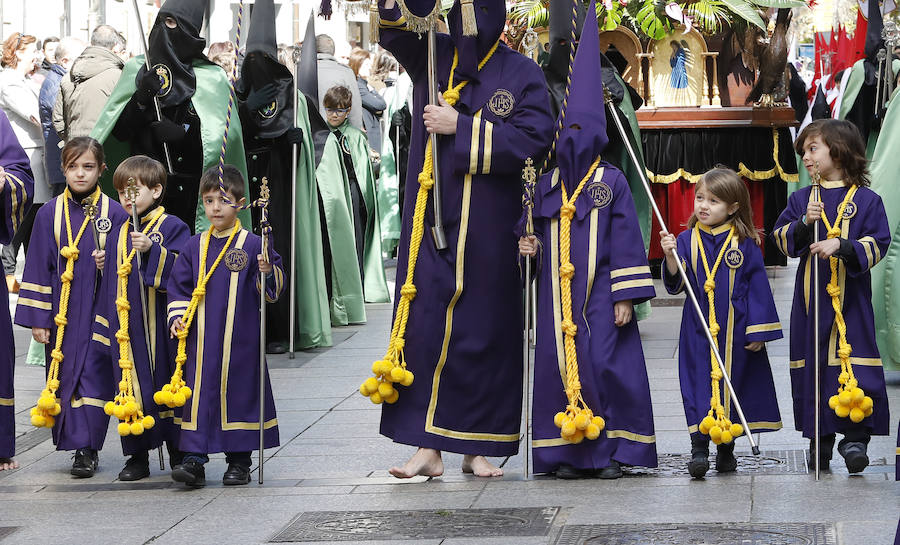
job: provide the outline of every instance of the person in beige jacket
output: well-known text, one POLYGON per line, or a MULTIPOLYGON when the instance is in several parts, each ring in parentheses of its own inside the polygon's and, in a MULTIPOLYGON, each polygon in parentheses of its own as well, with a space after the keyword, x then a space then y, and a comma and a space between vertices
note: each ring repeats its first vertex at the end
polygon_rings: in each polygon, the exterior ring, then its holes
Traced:
POLYGON ((67 76, 61 81, 60 89, 53 112, 53 125, 63 143, 77 136, 89 136, 121 74, 124 63, 121 56, 125 50, 125 39, 110 25, 100 25, 91 34, 91 43, 74 62, 67 76))

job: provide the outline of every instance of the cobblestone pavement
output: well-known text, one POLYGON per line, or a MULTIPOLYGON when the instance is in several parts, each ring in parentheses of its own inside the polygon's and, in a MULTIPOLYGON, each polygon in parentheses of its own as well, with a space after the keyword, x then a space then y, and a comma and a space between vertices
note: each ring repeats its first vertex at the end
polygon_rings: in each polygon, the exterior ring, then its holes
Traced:
MULTIPOLYGON (((379 409, 358 393, 357 387, 387 345, 391 305, 369 305, 367 325, 336 329, 334 347, 269 359, 283 446, 266 452, 265 483, 245 486, 224 488, 219 478, 225 466, 222 456, 214 456, 207 468, 208 487, 191 491, 174 484, 151 457, 151 477, 133 484, 115 480, 124 460, 112 425, 100 459, 100 470, 92 479, 78 480, 70 476, 71 453, 55 452, 48 431, 31 428, 27 413, 42 387, 43 370, 23 363, 30 332, 16 329, 16 397, 19 470, 0 473, 0 543, 134 544, 145 543, 251 544, 273 542, 351 543, 494 544, 810 544, 875 545, 892 543, 900 509, 900 484, 894 481, 895 436, 873 438, 869 451, 872 464, 861 476, 849 476, 838 455, 819 483, 805 470, 805 440, 793 430, 786 339, 768 345, 785 429, 761 438, 762 457, 751 457, 746 438, 736 443, 741 465, 736 474, 719 475, 712 470, 705 480, 691 481, 685 468, 689 446, 677 379, 677 340, 681 309, 679 301, 662 297, 655 301, 652 316, 640 324, 652 389, 660 468, 652 471, 634 467, 619 481, 560 481, 548 476, 523 480, 521 456, 492 460, 505 468, 505 478, 481 479, 460 473, 460 455, 445 455, 446 472, 442 478, 397 481, 384 470, 413 454, 410 447, 394 444, 378 434, 379 409)), ((768 270, 783 326, 787 329, 794 271, 783 267, 768 270)), ((889 388, 894 423, 900 416, 900 386, 894 373, 889 388)))

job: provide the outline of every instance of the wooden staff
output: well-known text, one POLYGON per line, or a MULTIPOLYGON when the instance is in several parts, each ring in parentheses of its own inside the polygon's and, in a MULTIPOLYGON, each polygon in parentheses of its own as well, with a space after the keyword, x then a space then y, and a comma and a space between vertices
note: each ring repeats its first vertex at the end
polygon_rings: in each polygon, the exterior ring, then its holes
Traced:
MULTIPOLYGON (((814 469, 816 482, 820 479, 820 453, 821 401, 820 342, 820 333, 819 328, 820 310, 819 291, 820 285, 818 259, 810 254, 807 259, 811 260, 812 274, 812 308, 814 327, 813 337, 814 349, 814 408, 815 412, 814 423, 814 469)), ((816 170, 813 177, 811 190, 814 202, 820 202, 820 193, 821 175, 819 171, 818 160, 815 165, 816 170)), ((812 225, 814 243, 818 243, 820 239, 819 230, 819 222, 817 219, 812 225)))
MULTIPOLYGON (((141 312, 145 345, 147 351, 150 370, 151 380, 153 385, 154 391, 158 391, 155 374, 155 361, 153 355, 148 324, 148 311, 146 299, 145 288, 141 272, 142 268, 142 260, 141 251, 136 251, 135 255, 137 262, 141 312)), ((134 178, 130 177, 127 181, 124 193, 126 199, 130 202, 133 227, 133 232, 141 232, 140 225, 136 208, 136 201, 140 191, 134 178)), ((159 463, 161 472, 165 470, 165 459, 161 444, 158 448, 159 463)), ((121 295, 127 298, 127 292, 121 295)), ((127 240, 125 246, 127 249, 127 240)))
MULTIPOLYGON (((532 297, 531 256, 525 258, 524 314, 523 350, 524 372, 523 386, 524 407, 523 476, 528 481, 530 474, 529 462, 531 446, 529 434, 531 412, 530 407, 531 347, 530 337, 532 322, 531 310, 533 305, 532 297)), ((526 213, 525 237, 529 237, 534 234, 533 221, 533 204, 534 188, 537 177, 536 170, 533 165, 533 161, 529 156, 522 174, 524 192, 523 197, 523 203, 526 213)))
MULTIPOLYGON (((262 486, 264 479, 264 456, 265 442, 264 438, 265 426, 265 382, 266 362, 265 358, 266 352, 266 274, 260 271, 260 326, 259 349, 259 397, 260 401, 259 410, 259 472, 258 483, 262 486)), ((270 264, 269 249, 269 237, 272 230, 268 222, 268 205, 270 194, 267 177, 262 177, 260 191, 260 197, 256 204, 260 209, 260 226, 262 242, 262 254, 265 262, 270 264)))

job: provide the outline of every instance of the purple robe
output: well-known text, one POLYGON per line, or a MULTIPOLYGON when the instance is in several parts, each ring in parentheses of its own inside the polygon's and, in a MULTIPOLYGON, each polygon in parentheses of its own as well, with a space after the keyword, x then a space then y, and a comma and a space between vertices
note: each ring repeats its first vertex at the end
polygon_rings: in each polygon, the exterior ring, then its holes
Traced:
MULTIPOLYGON (((78 245, 79 257, 75 263, 62 350, 64 357, 60 365, 58 395, 62 411, 57 417, 52 432, 57 450, 72 450, 84 448, 102 449, 109 420, 102 407, 114 397, 115 383, 110 366, 87 357, 94 317, 94 307, 100 275, 91 254, 95 248, 92 227, 89 223, 78 245)), ((64 213, 64 200, 66 192, 42 206, 36 215, 14 321, 24 327, 50 328, 50 342, 45 347, 46 362, 49 368, 57 331, 53 318, 59 311, 61 283, 60 276, 65 269, 66 261, 60 254, 60 248, 69 244, 64 213)), ((120 204, 102 194, 98 203, 97 225, 105 231, 99 234, 99 248, 104 249, 111 228, 127 220, 128 215, 120 204)), ((69 197, 69 207, 73 239, 86 216, 81 204, 69 197)))
MULTIPOLYGON (((132 260, 132 271, 129 276, 127 297, 131 305, 128 324, 132 359, 134 367, 131 372, 136 400, 144 415, 153 416, 157 423, 139 436, 130 435, 121 438, 124 455, 158 448, 164 441, 177 447, 180 428, 180 409, 159 408, 153 400, 154 393, 170 380, 174 369, 176 341, 171 339, 168 330, 166 285, 179 252, 190 237, 190 231, 186 224, 177 217, 164 213, 148 234, 152 244, 141 256, 141 270, 137 266, 137 255, 132 260), (153 358, 153 373, 144 335, 144 321, 141 315, 140 281, 143 282, 147 307, 147 326, 153 358)), ((118 364, 120 349, 115 335, 119 328, 119 321, 115 299, 121 294, 117 271, 122 262, 123 242, 128 245, 126 251, 131 252, 131 220, 112 228, 107 241, 108 251, 96 309, 89 357, 98 358, 110 367, 117 382, 121 380, 122 372, 118 364)), ((141 227, 157 213, 153 210, 145 214, 141 227)))
MULTIPOLYGON (((505 456, 517 453, 520 436, 522 383, 522 303, 514 228, 521 213, 521 171, 526 157, 542 158, 554 132, 546 86, 538 65, 501 43, 478 77, 462 89, 456 108, 459 114, 456 135, 439 137, 440 177, 443 219, 448 248, 437 252, 430 234, 433 223, 433 201, 429 195, 425 218, 425 236, 420 245, 414 280, 419 292, 412 301, 405 338, 405 360, 416 379, 410 387, 399 387, 399 401, 383 405, 380 433, 400 443, 466 454, 505 456)), ((395 305, 406 277, 412 222, 427 136, 422 117, 424 105, 428 103, 425 43, 416 34, 399 28, 400 10, 382 10, 381 44, 406 68, 415 85, 413 121, 403 225, 399 245, 395 305)), ((448 35, 437 35, 437 73, 441 88, 446 90, 455 46, 448 35)))
MULTIPOLYGON (((888 435, 890 427, 888 401, 882 364, 875 337, 870 270, 886 254, 891 238, 882 199, 868 188, 859 188, 844 213, 840 237, 852 245, 852 255, 838 262, 838 284, 841 290, 842 311, 847 327, 847 341, 852 347, 850 360, 860 388, 874 400, 874 413, 859 424, 871 429, 873 435, 888 435)), ((814 322, 811 312, 812 273, 807 244, 799 247, 794 238, 811 197, 811 188, 807 187, 790 194, 787 206, 778 219, 771 236, 781 251, 789 257, 801 257, 797 272, 791 315, 790 368, 796 429, 803 432, 804 437, 812 438, 814 434, 814 368, 806 364, 814 355, 814 322)), ((829 260, 818 259, 820 289, 818 294, 821 383, 821 408, 820 431, 824 435, 843 431, 854 425, 849 418, 839 418, 828 406, 829 397, 837 393, 840 362, 837 352, 838 337, 831 300, 825 289, 831 277, 829 260)), ((838 206, 849 190, 841 182, 822 182, 821 196, 826 216, 833 222, 838 206)), ((827 238, 823 224, 819 221, 820 240, 827 238)), ((814 238, 810 227, 809 243, 814 238)))
MULTIPOLYGON (((260 301, 259 270, 256 256, 261 253, 262 238, 242 228, 234 239, 225 257, 213 273, 206 287, 206 294, 198 306, 187 340, 187 361, 184 366, 184 380, 193 393, 183 408, 179 447, 185 453, 206 453, 251 451, 259 447, 259 373, 260 301)), ((190 237, 176 261, 168 283, 168 326, 184 314, 196 286, 199 272, 201 237, 208 236, 206 232, 190 237)), ((271 448, 280 445, 275 406, 267 370, 265 376, 265 448, 271 448)), ((269 302, 275 301, 284 289, 284 277, 280 256, 270 249, 274 271, 266 280, 266 297, 269 302)), ((223 232, 214 232, 209 243, 206 274, 232 233, 230 229, 223 232)))
MULTIPOLYGON (((754 353, 744 348, 748 343, 773 341, 783 336, 760 249, 752 238, 741 241, 734 235, 715 275, 715 311, 720 330, 717 337, 718 349, 736 392, 751 432, 775 431, 782 427, 773 378, 766 348, 754 353)), ((690 302, 686 302, 683 311, 679 342, 679 377, 687 425, 691 434, 698 434, 698 425, 710 410, 711 388, 711 358, 709 345, 704 328, 690 302)), ((710 317, 708 297, 703 288, 707 276, 699 251, 699 246, 693 228, 681 233, 677 239, 677 249, 706 320, 710 317)), ((701 225, 699 235, 709 266, 713 266, 731 227, 731 222, 712 228, 701 225)), ((732 399, 723 379, 720 383, 720 399, 725 409, 725 416, 734 423, 740 423, 737 412, 732 410, 732 399)), ((671 275, 663 262, 663 279, 668 292, 675 295, 686 288, 680 275, 671 275)))
MULTIPOLYGON (((573 320, 577 327, 575 341, 583 400, 593 413, 606 419, 606 426, 598 439, 572 444, 560 438, 560 430, 554 423, 554 415, 567 407, 559 268, 560 264, 560 210, 562 195, 559 185, 559 169, 542 176, 536 187, 534 213, 535 232, 541 247, 537 306, 538 304, 534 374, 533 437, 534 469, 536 473, 553 472, 563 463, 582 469, 600 469, 610 465, 611 460, 630 465, 657 467, 657 455, 649 384, 636 318, 619 328, 614 324, 614 303, 630 300, 636 305, 656 295, 628 182, 620 171, 608 163, 601 162, 593 176, 576 199, 576 212, 571 224, 571 263, 576 267, 572 283, 573 320)), ((577 184, 579 180, 565 181, 567 189, 577 184)))
MULTIPOLYGON (((21 184, 8 177, 0 194, 0 244, 9 244, 30 208, 33 195, 33 178, 29 158, 17 140, 5 113, 0 110, 0 166, 8 173, 19 179, 21 184)), ((0 282, 0 325, 0 370, 0 458, 10 458, 15 454, 14 387, 15 350, 11 318, 8 311, 9 305, 7 289, 5 282, 0 282)))

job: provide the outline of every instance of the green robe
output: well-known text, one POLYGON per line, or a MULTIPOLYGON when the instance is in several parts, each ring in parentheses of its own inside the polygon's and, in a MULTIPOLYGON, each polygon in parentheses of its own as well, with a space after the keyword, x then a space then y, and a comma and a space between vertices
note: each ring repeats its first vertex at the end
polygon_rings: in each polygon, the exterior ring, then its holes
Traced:
POLYGON ((399 201, 399 187, 404 181, 399 179, 399 167, 396 163, 396 157, 393 143, 390 136, 390 121, 394 113, 403 108, 406 103, 411 85, 409 78, 400 79, 391 87, 386 88, 384 98, 387 104, 384 116, 388 121, 388 129, 383 132, 383 143, 381 151, 381 163, 377 191, 380 220, 382 243, 385 258, 392 256, 395 249, 399 242, 401 230, 400 212, 402 205, 399 201))
MULTIPOLYGON (((195 93, 190 100, 201 121, 201 134, 203 153, 203 171, 218 164, 225 128, 225 120, 229 98, 227 77, 221 68, 206 61, 194 60, 193 65, 197 81, 195 93)), ((122 112, 136 90, 135 81, 136 74, 144 64, 144 56, 137 56, 126 63, 117 84, 106 103, 105 107, 90 136, 103 143, 107 168, 101 179, 101 186, 104 192, 114 198, 118 197, 112 185, 112 176, 119 163, 131 155, 129 143, 116 140, 112 132, 122 112)), ((246 159, 243 144, 241 123, 235 106, 232 112, 225 162, 240 169, 245 181, 245 194, 250 195, 247 179, 246 159)), ((209 222, 205 215, 199 194, 194 232, 200 232, 209 228, 209 222)), ((251 225, 250 210, 243 210, 238 215, 244 225, 251 225)))

